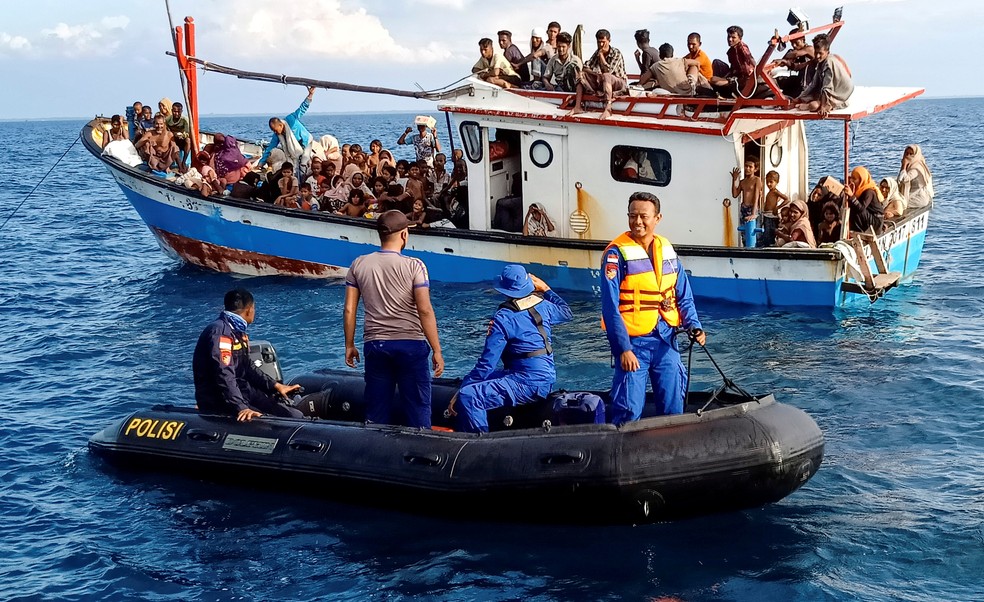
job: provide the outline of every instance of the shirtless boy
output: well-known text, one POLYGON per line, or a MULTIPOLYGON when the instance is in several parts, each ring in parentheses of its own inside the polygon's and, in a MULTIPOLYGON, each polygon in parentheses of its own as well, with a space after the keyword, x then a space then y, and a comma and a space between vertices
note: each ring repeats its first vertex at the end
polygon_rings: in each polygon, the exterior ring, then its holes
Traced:
POLYGON ((418 163, 412 163, 409 168, 408 178, 405 189, 408 194, 415 200, 425 200, 425 183, 422 176, 420 167, 418 163))
POLYGON ((780 178, 779 173, 773 170, 768 172, 766 175, 765 181, 768 191, 765 198, 765 203, 763 209, 763 235, 761 239, 761 246, 773 246, 775 242, 776 231, 779 225, 779 209, 789 202, 789 197, 785 194, 777 189, 780 178))
POLYGON ((763 184, 761 178, 757 176, 758 164, 753 158, 747 158, 744 164, 745 177, 739 180, 741 174, 739 168, 734 168, 731 173, 732 177, 732 196, 736 198, 741 197, 740 214, 740 220, 742 224, 749 221, 755 221, 758 216, 759 208, 763 193, 763 184))

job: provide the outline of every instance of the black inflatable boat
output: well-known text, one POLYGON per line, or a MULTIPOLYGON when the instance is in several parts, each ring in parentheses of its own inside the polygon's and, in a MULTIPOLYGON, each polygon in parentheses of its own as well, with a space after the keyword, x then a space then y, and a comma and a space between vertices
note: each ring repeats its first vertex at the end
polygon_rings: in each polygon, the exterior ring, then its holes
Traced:
MULTIPOLYGON (((599 522, 642 522, 754 507, 782 499, 804 484, 821 466, 825 439, 815 422, 802 410, 776 402, 771 395, 755 398, 727 392, 691 393, 684 415, 646 418, 618 428, 610 424, 559 424, 547 402, 490 411, 489 422, 493 432, 481 435, 438 430, 422 430, 365 423, 362 400, 363 378, 356 372, 327 370, 294 379, 307 393, 296 405, 311 418, 293 419, 263 417, 244 424, 227 417, 200 415, 195 409, 161 405, 124 417, 89 439, 90 451, 116 464, 144 469, 162 469, 216 479, 233 479, 248 483, 271 483, 305 492, 414 510, 449 512, 509 520, 599 522)), ((436 379, 434 389, 434 425, 439 428, 452 426, 443 412, 457 388, 456 380, 436 379)), ((279 376, 275 360, 266 364, 279 376)))

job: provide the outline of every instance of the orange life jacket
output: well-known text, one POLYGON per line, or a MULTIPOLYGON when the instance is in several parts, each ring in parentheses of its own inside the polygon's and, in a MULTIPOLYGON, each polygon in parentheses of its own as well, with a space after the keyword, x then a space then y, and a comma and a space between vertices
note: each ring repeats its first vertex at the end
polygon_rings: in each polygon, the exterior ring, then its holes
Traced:
MULTIPOLYGON (((666 238, 656 235, 653 244, 653 257, 649 256, 648 252, 631 238, 628 233, 624 233, 611 242, 605 253, 614 247, 618 249, 626 265, 626 272, 620 284, 619 297, 619 311, 630 337, 650 334, 656 327, 660 316, 672 327, 680 326, 681 321, 675 291, 677 280, 676 252, 666 238)), ((601 327, 605 329, 604 319, 601 327)))

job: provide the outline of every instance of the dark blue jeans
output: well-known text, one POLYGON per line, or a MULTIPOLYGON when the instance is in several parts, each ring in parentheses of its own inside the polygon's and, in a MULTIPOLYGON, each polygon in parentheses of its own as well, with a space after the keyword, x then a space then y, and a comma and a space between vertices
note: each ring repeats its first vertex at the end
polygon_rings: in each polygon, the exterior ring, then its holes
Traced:
POLYGON ((364 342, 365 376, 366 386, 364 396, 368 421, 380 424, 393 424, 396 417, 397 423, 412 427, 431 428, 431 375, 429 362, 430 348, 425 340, 386 340, 364 342), (399 399, 395 395, 395 390, 399 387, 399 399))

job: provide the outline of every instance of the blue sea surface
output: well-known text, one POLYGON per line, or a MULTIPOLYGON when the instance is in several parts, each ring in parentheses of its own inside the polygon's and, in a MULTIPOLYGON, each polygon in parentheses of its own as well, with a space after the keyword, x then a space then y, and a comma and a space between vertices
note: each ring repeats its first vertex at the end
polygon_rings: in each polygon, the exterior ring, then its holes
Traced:
MULTIPOLYGON (((275 343, 288 376, 323 367, 343 367, 342 283, 278 278, 245 279, 188 268, 165 256, 104 168, 77 143, 0 233, 0 541, 0 600, 661 600, 984 600, 984 291, 980 209, 983 100, 915 100, 863 122, 855 130, 851 164, 867 164, 877 179, 896 173, 904 144, 920 142, 936 177, 937 199, 917 277, 874 305, 831 311, 774 310, 703 303, 700 309, 712 352, 728 373, 748 390, 767 392, 812 414, 826 434, 826 457, 818 474, 791 497, 767 507, 664 524, 610 527, 540 526, 519 501, 498 517, 450 518, 413 516, 396 509, 364 508, 261 487, 264 483, 218 484, 181 477, 110 470, 86 451, 87 438, 112 420, 153 403, 191 404, 190 352, 202 327, 218 313, 225 290, 244 284, 257 295, 259 316, 251 334, 275 343)), ((0 223, 12 212, 78 135, 84 121, 0 123, 0 223)), ((464 375, 476 358, 497 296, 489 287, 435 284, 432 291, 450 376, 464 375)), ((589 294, 569 295, 576 321, 555 331, 559 382, 567 388, 608 386, 611 372, 607 346, 597 327, 599 301, 589 294)), ((310 129, 364 145, 377 136, 391 149, 411 115, 308 116, 310 129)), ((811 179, 842 172, 840 124, 811 125, 811 179)), ((265 118, 203 118, 203 128, 225 131, 249 140, 264 138, 265 118)), ((696 388, 717 385, 711 367, 701 360, 695 368, 696 388)))

